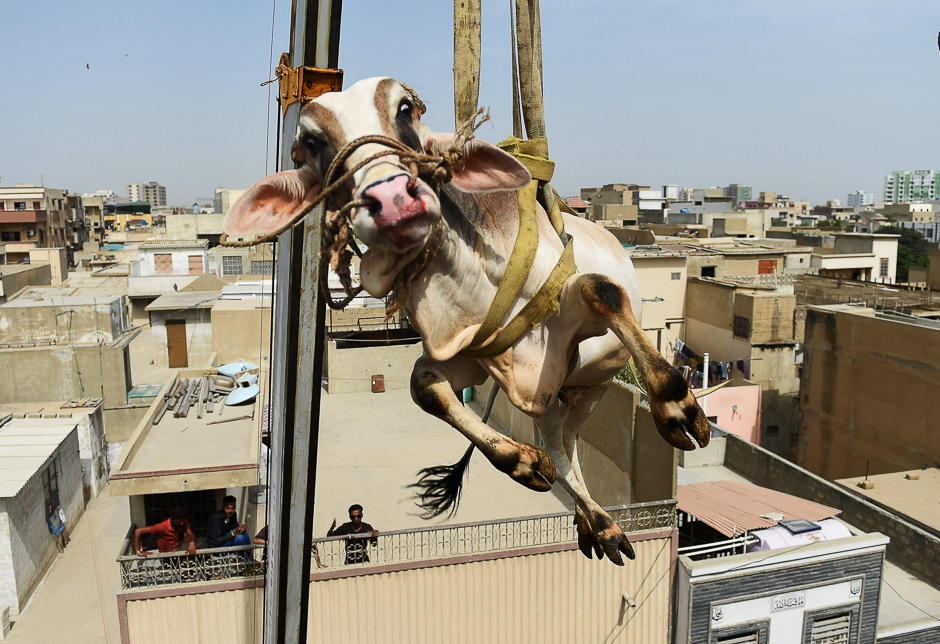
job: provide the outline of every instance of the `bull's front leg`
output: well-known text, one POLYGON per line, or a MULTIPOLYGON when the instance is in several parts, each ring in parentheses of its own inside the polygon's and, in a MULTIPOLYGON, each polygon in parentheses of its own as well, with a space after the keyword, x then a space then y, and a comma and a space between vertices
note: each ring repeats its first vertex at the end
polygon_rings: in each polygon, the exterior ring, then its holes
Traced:
POLYGON ((447 422, 471 441, 497 469, 509 475, 512 479, 533 490, 542 492, 550 490, 555 478, 555 467, 553 461, 545 451, 527 443, 515 441, 499 433, 479 420, 476 416, 460 404, 451 383, 458 384, 462 376, 451 362, 437 362, 422 356, 415 364, 411 379, 411 391, 413 399, 424 411, 447 422))

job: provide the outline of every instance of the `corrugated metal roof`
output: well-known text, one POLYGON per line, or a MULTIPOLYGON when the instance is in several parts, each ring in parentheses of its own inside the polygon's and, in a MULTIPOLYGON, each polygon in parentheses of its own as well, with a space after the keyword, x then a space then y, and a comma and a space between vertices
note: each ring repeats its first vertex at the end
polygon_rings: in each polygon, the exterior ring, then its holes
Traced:
POLYGON ((175 249, 203 249, 208 248, 208 240, 159 240, 150 239, 140 244, 137 248, 146 250, 175 249))
POLYGON ((772 513, 782 514, 784 519, 804 519, 816 521, 837 516, 842 511, 797 497, 747 483, 732 481, 710 481, 679 486, 677 491, 678 509, 695 517, 730 538, 741 535, 746 531, 777 526, 778 519, 767 519, 760 516, 772 513))
POLYGON ((0 429, 0 497, 14 497, 55 451, 72 431, 76 431, 77 419, 49 418, 29 419, 13 419, 0 429))

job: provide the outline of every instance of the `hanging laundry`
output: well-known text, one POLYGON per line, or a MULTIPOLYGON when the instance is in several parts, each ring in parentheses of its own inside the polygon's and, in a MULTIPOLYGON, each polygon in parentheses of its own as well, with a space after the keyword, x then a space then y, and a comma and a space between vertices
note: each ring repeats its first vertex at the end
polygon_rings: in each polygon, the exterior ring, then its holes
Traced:
POLYGON ((736 368, 743 374, 745 379, 750 379, 750 375, 748 365, 745 360, 738 360, 735 364, 736 368))

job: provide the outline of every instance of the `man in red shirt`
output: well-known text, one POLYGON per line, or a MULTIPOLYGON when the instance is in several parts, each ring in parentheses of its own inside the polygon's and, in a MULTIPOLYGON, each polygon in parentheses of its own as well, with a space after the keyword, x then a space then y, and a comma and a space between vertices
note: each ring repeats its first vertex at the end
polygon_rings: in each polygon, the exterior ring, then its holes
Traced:
POLYGON ((175 506, 170 509, 170 516, 167 520, 155 525, 136 529, 134 535, 134 544, 137 555, 147 557, 147 551, 141 549, 140 541, 142 536, 151 535, 157 538, 157 545, 160 553, 173 552, 179 550, 180 543, 184 537, 188 541, 187 554, 192 555, 196 554, 195 536, 185 517, 182 508, 175 506))

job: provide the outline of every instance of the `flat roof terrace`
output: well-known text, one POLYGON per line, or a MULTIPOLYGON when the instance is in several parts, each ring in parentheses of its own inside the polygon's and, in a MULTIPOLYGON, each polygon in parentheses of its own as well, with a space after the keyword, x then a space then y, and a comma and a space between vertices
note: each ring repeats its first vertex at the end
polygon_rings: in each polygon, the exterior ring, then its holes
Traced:
MULTIPOLYGON (((169 408, 155 426, 154 421, 164 401, 164 395, 173 382, 171 378, 163 386, 125 446, 110 474, 110 490, 112 495, 134 495, 249 486, 258 484, 258 458, 261 417, 256 403, 234 406, 215 403, 212 412, 203 411, 202 418, 198 418, 198 404, 193 404, 186 416, 177 418, 169 408)), ((178 378, 200 378, 214 374, 214 370, 180 370, 178 378)))

